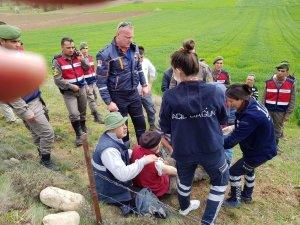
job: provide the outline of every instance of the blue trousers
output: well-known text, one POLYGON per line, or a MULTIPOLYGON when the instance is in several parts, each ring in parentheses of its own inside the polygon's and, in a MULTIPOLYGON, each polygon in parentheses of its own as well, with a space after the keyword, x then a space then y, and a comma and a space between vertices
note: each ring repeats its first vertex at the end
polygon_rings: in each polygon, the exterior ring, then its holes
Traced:
POLYGON ((263 164, 264 163, 253 165, 249 165, 251 164, 246 163, 244 158, 240 158, 233 166, 231 166, 229 171, 230 175, 231 192, 231 196, 237 200, 241 200, 241 197, 252 198, 252 194, 254 189, 255 181, 255 168, 263 164), (241 176, 245 174, 245 181, 243 190, 241 193, 241 176))
MULTIPOLYGON (((142 107, 141 98, 136 88, 136 90, 128 91, 110 92, 111 97, 113 102, 115 102, 119 109, 119 112, 124 116, 130 115, 135 130, 137 141, 138 143, 139 141, 139 137, 140 137, 142 133, 144 133, 146 129, 146 125, 145 120, 142 109, 142 107)), ((123 139, 124 143, 129 146, 129 131, 126 136, 123 139)), ((127 120, 126 125, 128 125, 128 121, 127 120)))
POLYGON ((142 97, 141 98, 142 104, 146 112, 147 116, 148 122, 150 126, 155 124, 155 117, 156 109, 154 104, 152 100, 151 93, 147 93, 146 96, 142 97))
POLYGON ((208 196, 206 208, 204 214, 202 218, 202 224, 211 224, 215 223, 216 217, 224 199, 224 195, 226 190, 229 178, 229 174, 228 165, 225 159, 224 152, 221 152, 221 154, 208 155, 207 158, 195 163, 187 163, 176 161, 176 165, 178 174, 178 185, 177 183, 178 191, 178 198, 181 210, 184 210, 188 208, 190 204, 190 195, 192 188, 192 183, 196 167, 199 163, 208 174, 210 178, 211 188, 208 196))

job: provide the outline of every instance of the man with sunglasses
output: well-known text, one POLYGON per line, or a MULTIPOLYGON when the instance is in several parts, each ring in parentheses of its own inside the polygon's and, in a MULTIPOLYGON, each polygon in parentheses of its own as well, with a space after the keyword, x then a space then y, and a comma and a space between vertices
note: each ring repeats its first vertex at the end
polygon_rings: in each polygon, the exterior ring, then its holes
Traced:
MULTIPOLYGON (((119 111, 124 116, 130 115, 135 129, 137 141, 141 135, 141 134, 145 132, 146 126, 144 115, 143 115, 141 99, 137 89, 138 84, 140 83, 142 87, 142 96, 145 96, 148 92, 147 84, 143 73, 142 66, 139 60, 140 58, 138 46, 133 42, 134 30, 132 23, 128 22, 121 22, 117 27, 116 34, 111 43, 98 52, 97 57, 97 85, 99 89, 101 97, 106 104, 109 111, 114 112, 119 111)), ((123 139, 124 143, 128 146, 130 145, 128 133, 123 139)))
POLYGON ((290 116, 293 111, 295 106, 296 96, 296 87, 295 82, 287 77, 289 70, 290 65, 286 62, 282 62, 276 66, 277 72, 272 78, 266 81, 266 86, 264 94, 262 98, 262 101, 265 105, 273 121, 275 132, 277 147, 277 152, 280 153, 283 151, 278 147, 279 139, 282 134, 283 127, 285 122, 288 121, 290 116))

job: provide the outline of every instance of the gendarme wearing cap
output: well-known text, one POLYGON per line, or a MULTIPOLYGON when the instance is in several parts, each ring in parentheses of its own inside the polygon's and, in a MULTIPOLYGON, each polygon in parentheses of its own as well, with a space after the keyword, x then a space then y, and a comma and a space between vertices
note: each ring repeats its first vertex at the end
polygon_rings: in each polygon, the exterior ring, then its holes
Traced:
POLYGON ((224 61, 224 58, 222 56, 218 56, 214 59, 213 64, 214 64, 219 61, 222 60, 224 61))
POLYGON ((283 62, 279 63, 276 67, 278 69, 285 69, 289 70, 290 64, 287 62, 283 62))
POLYGON ((21 36, 21 32, 20 28, 14 26, 8 25, 0 25, 0 38, 6 40, 12 40, 20 37, 21 36))

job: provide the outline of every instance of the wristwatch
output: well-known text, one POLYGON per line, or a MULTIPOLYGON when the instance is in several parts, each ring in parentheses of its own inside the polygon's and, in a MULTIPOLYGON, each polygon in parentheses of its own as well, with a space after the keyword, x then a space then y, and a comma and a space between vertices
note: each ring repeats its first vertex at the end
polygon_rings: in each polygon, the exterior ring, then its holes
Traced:
POLYGON ((141 86, 143 87, 147 87, 149 85, 145 84, 143 85, 141 86))

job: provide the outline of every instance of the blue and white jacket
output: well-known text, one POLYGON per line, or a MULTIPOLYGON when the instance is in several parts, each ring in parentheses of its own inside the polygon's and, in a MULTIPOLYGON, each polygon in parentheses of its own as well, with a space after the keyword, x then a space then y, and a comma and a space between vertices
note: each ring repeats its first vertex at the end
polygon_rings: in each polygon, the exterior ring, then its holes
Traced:
POLYGON ((221 89, 213 85, 208 84, 202 81, 191 81, 187 82, 182 82, 174 88, 166 91, 164 94, 160 114, 160 126, 163 133, 171 134, 171 144, 174 150, 172 157, 178 161, 190 163, 197 162, 201 159, 206 158, 215 154, 224 154, 223 141, 223 136, 220 125, 227 121, 227 114, 225 104, 225 96, 221 89))
POLYGON ((272 120, 268 113, 268 111, 263 105, 252 98, 250 98, 249 102, 245 109, 240 112, 236 112, 236 116, 235 129, 229 136, 225 138, 224 143, 224 149, 235 147, 234 146, 239 143, 241 149, 245 160, 249 165, 256 165, 261 164, 273 158, 277 154, 276 147, 276 143, 273 125, 272 120))
POLYGON ((146 84, 145 78, 143 72, 141 63, 139 61, 140 56, 139 55, 138 47, 135 43, 131 43, 131 44, 125 55, 116 45, 115 38, 111 43, 98 52, 96 57, 97 61, 97 68, 96 72, 97 76, 97 85, 100 91, 101 96, 105 103, 108 104, 111 102, 111 98, 110 93, 113 92, 129 91, 136 90, 139 82, 142 86, 146 84))

